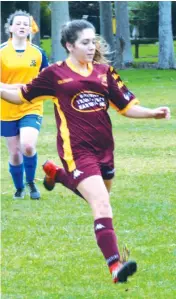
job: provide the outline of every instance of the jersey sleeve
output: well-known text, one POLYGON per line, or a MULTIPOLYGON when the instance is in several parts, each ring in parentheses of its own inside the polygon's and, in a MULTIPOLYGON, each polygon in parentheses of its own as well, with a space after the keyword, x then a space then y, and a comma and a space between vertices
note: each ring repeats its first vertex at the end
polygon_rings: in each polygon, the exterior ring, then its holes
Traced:
POLYGON ((19 95, 22 101, 25 102, 30 102, 33 100, 37 101, 47 99, 53 99, 55 96, 55 91, 53 81, 53 73, 51 69, 51 67, 48 67, 40 73, 39 73, 38 77, 37 77, 30 82, 24 86, 19 90, 19 95))
POLYGON ((45 52, 43 52, 45 51, 41 49, 42 57, 42 61, 40 69, 40 71, 45 68, 49 66, 48 58, 47 57, 45 52))
POLYGON ((114 69, 113 67, 110 67, 108 71, 107 78, 108 87, 109 93, 109 98, 110 106, 116 110, 121 114, 124 114, 129 108, 135 104, 139 104, 139 102, 136 98, 134 94, 128 89, 122 81, 120 77, 114 69))

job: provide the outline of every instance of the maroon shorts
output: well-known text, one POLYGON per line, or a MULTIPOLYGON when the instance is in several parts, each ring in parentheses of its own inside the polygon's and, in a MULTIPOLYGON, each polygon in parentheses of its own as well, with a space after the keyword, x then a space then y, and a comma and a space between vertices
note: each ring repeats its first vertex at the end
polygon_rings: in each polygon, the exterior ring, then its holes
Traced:
POLYGON ((113 178, 114 176, 115 171, 114 166, 114 158, 112 150, 107 150, 105 151, 100 152, 102 153, 95 154, 91 152, 87 152, 85 151, 81 153, 79 153, 79 156, 74 159, 76 165, 76 169, 72 172, 68 172, 67 169, 66 162, 62 159, 63 165, 70 178, 70 180, 75 188, 76 190, 77 185, 83 180, 88 177, 95 175, 100 175, 105 180, 109 180, 113 178))

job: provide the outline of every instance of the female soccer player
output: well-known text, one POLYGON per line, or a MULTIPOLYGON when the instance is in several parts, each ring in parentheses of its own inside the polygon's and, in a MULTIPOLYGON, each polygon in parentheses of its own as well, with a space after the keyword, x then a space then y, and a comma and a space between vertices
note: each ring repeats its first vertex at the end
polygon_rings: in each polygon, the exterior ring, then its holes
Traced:
MULTIPOLYGON (((43 108, 42 100, 30 105, 24 103, 24 104, 20 106, 9 103, 2 100, 1 105, 1 136, 4 136, 6 140, 9 153, 9 168, 16 190, 14 195, 14 199, 24 198, 24 187, 23 174, 25 170, 26 180, 30 193, 31 199, 40 199, 40 192, 36 187, 34 181, 37 164, 37 159, 36 146, 39 132, 42 120, 43 108)), ((23 84, 27 83, 37 76, 42 69, 48 66, 48 62, 45 54, 41 49, 29 42, 28 38, 31 32, 30 14, 20 10, 9 16, 6 25, 6 33, 10 36, 9 40, 0 46, 1 79, 1 87, 4 87, 10 90, 18 87, 23 84)))
POLYGON ((36 103, 46 96, 51 98, 54 102, 56 123, 58 132, 57 137, 57 143, 58 153, 65 169, 57 167, 50 162, 46 162, 44 169, 46 173, 45 183, 46 187, 53 188, 55 181, 59 181, 76 193, 81 195, 88 203, 91 207, 94 219, 94 228, 98 246, 99 246, 106 260, 114 282, 123 282, 127 281, 128 276, 133 274, 137 270, 137 265, 135 261, 131 261, 124 263, 121 262, 115 233, 113 228, 112 215, 112 211, 110 203, 109 194, 114 173, 114 159, 113 155, 114 145, 110 118, 107 112, 109 105, 116 109, 119 113, 128 117, 139 118, 169 118, 170 113, 168 107, 162 107, 154 109, 145 108, 138 105, 138 101, 132 93, 126 87, 114 69, 106 64, 97 63, 96 59, 101 60, 101 53, 96 48, 96 42, 95 29, 92 24, 84 20, 76 20, 66 24, 62 30, 61 42, 68 53, 68 60, 54 64, 43 71, 38 77, 18 91, 12 91, 2 90, 2 98, 8 102, 16 104, 29 103, 36 103))

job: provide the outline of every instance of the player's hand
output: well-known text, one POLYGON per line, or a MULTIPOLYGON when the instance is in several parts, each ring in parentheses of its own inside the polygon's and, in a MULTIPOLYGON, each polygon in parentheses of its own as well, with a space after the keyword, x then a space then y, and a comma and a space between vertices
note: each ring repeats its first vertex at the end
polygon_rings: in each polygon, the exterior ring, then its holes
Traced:
POLYGON ((156 119, 162 119, 164 118, 168 120, 170 119, 170 109, 167 107, 158 107, 160 108, 153 109, 153 117, 156 119))

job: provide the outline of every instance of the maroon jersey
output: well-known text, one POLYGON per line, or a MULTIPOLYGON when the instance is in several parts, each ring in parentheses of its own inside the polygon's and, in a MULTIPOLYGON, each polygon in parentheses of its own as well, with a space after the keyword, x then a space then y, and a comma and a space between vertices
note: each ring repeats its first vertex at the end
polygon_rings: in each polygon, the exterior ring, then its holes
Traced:
POLYGON ((55 115, 58 132, 57 141, 58 152, 60 157, 65 161, 68 166, 68 171, 72 172, 75 168, 75 159, 88 151, 98 155, 101 151, 110 148, 113 152, 114 146, 111 122, 107 110, 110 105, 122 114, 132 105, 138 103, 134 95, 129 91, 113 68, 106 65, 96 63, 92 65, 90 75, 84 76, 74 70, 67 59, 65 62, 57 63, 50 66, 40 73, 38 77, 21 89, 21 100, 28 101, 46 99, 51 98, 54 102, 55 115))

